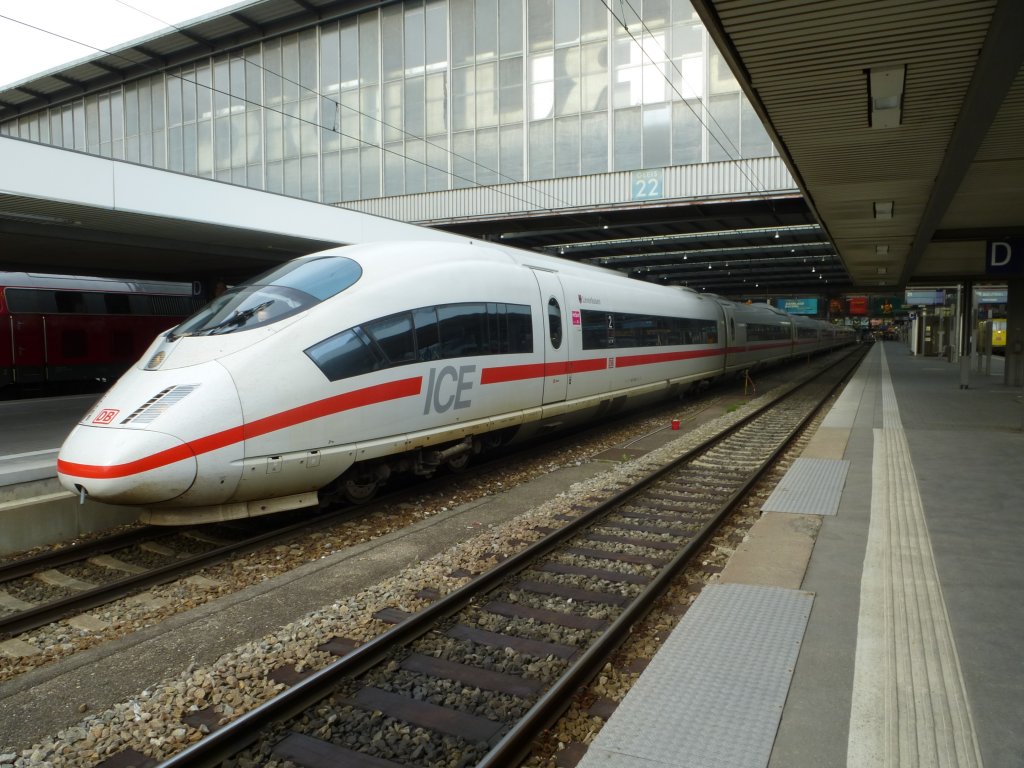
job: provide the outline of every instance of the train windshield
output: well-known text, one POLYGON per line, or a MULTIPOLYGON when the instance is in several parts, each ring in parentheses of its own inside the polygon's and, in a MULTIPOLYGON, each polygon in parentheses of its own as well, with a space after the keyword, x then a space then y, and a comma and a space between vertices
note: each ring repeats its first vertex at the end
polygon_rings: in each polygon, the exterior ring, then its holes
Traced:
POLYGON ((289 262, 224 293, 168 334, 171 340, 183 336, 217 335, 251 329, 273 323, 307 309, 343 291, 359 280, 362 270, 357 263, 345 257, 328 256, 322 258, 289 262))

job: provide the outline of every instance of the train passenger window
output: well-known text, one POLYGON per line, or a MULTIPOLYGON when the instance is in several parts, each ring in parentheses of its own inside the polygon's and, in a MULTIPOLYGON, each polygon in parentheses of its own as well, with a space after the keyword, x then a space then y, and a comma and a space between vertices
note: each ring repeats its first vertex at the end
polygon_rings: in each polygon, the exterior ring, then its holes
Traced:
POLYGON ((790 329, 789 324, 782 325, 778 325, 762 323, 747 323, 747 341, 769 341, 790 340, 790 329))
POLYGON ((477 355, 484 353, 487 331, 486 317, 487 319, 486 305, 482 303, 468 303, 462 304, 442 305, 437 308, 440 328, 441 356, 446 359, 477 355))
POLYGON ((104 293, 102 297, 106 314, 129 314, 131 310, 130 305, 130 296, 126 294, 104 293))
POLYGON ((529 305, 491 303, 463 303, 420 308, 376 319, 347 330, 309 348, 305 352, 332 381, 405 364, 479 355, 529 353, 533 351, 532 317, 529 305))
POLYGON ((533 353, 532 318, 529 305, 505 304, 507 327, 507 348, 503 343, 502 353, 533 353))
POLYGON ((653 336, 647 339, 648 329, 653 326, 654 318, 650 316, 620 313, 616 313, 612 316, 615 330, 614 343, 615 348, 624 348, 650 346, 657 346, 657 340, 653 336))
POLYGON ((441 352, 436 311, 434 307, 413 310, 416 338, 417 359, 422 362, 441 359, 441 352))
POLYGON ((83 313, 86 311, 84 295, 79 291, 57 291, 55 295, 57 311, 61 313, 83 313))
POLYGON ((416 357, 411 313, 402 313, 364 324, 363 328, 382 350, 390 365, 398 365, 415 361, 416 357))
POLYGON ((582 310, 582 337, 583 349, 603 349, 610 346, 608 327, 611 319, 605 313, 589 310, 582 310))
POLYGON ((330 381, 337 381, 341 379, 373 372, 383 367, 382 362, 375 355, 367 339, 359 328, 347 330, 309 348, 305 352, 330 381))
POLYGON ((54 291, 46 291, 34 289, 21 289, 11 288, 6 290, 6 297, 9 310, 12 314, 51 312, 56 311, 56 302, 54 296, 54 291))
POLYGON ((483 354, 500 354, 503 344, 507 344, 505 321, 505 305, 496 303, 487 303, 485 321, 487 325, 484 341, 483 354))
POLYGON ((712 320, 626 313, 607 313, 590 310, 582 310, 582 341, 584 350, 717 343, 717 322, 712 320))
POLYGON ((559 349, 562 342, 562 320, 560 307, 558 301, 554 298, 550 298, 548 305, 548 316, 550 339, 553 349, 559 349))

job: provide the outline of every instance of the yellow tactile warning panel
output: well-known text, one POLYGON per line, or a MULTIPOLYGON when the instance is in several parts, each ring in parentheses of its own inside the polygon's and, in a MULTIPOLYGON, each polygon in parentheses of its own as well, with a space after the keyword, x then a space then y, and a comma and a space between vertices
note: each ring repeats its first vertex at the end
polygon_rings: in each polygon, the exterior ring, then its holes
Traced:
POLYGON ((836 515, 850 463, 845 460, 806 458, 798 458, 761 508, 763 512, 784 512, 802 514, 836 515))

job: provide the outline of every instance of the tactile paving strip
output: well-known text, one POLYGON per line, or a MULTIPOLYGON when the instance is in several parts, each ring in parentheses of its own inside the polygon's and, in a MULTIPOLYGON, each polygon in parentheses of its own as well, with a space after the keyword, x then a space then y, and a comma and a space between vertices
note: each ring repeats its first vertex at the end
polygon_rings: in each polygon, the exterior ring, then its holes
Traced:
POLYGON ((806 514, 833 515, 837 513, 849 466, 849 461, 840 459, 825 459, 797 458, 791 467, 761 508, 763 512, 780 512, 806 514))
POLYGON ((813 593, 780 588, 733 584, 707 586, 601 731, 578 766, 585 768, 761 768, 767 765, 813 601, 813 593))

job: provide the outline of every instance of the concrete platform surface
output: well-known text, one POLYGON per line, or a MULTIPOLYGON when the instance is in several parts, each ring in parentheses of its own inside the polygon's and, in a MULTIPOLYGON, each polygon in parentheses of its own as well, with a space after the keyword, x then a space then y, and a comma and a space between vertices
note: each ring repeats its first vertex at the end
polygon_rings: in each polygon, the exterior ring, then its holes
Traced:
MULTIPOLYGON (((968 389, 960 388, 960 364, 913 356, 899 343, 877 343, 806 449, 805 458, 848 461, 849 467, 835 515, 764 513, 720 577, 723 584, 762 586, 815 598, 781 712, 744 708, 751 696, 750 679, 731 681, 724 675, 710 692, 722 717, 690 746, 714 765, 733 768, 902 768, 906 766, 1014 768, 1024 765, 1024 616, 1024 568, 1020 567, 1024 530, 1024 400, 1022 391, 1004 386, 1001 377, 972 372, 968 389), (771 749, 724 758, 755 729, 762 729, 765 715, 773 715, 778 728, 771 749)), ((679 712, 686 704, 651 707, 638 684, 599 735, 600 747, 589 765, 683 765, 690 758, 664 750, 679 741, 679 712), (635 746, 617 722, 630 723, 644 711, 643 762, 615 761, 635 746)), ((712 634, 709 611, 694 612, 703 595, 674 631, 683 635, 712 634)), ((724 605, 721 615, 737 633, 765 621, 758 611, 750 611, 745 627, 737 628, 734 606, 724 605)), ((640 678, 699 657, 685 656, 659 662, 660 653, 640 678)), ((670 639, 662 654, 693 654, 693 648, 670 639)), ((767 680, 778 670, 771 653, 762 661, 767 680)), ((794 482, 817 483, 812 473, 794 482)), ((718 594, 715 602, 731 603, 729 595, 718 594)))

